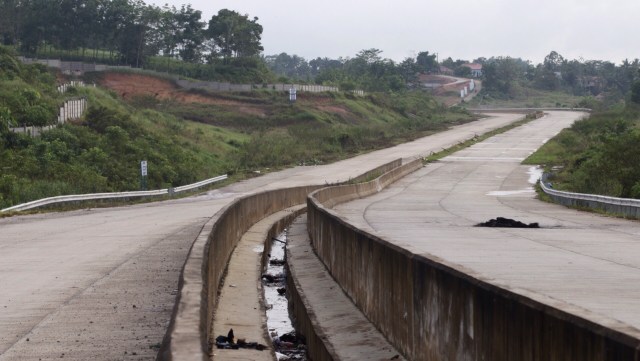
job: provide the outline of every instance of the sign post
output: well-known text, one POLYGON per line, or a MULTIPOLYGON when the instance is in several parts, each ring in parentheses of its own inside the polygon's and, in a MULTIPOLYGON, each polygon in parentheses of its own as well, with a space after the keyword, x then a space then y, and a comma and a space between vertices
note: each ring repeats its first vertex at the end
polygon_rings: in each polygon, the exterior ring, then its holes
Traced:
POLYGON ((147 162, 148 161, 144 160, 140 162, 141 172, 141 190, 146 190, 147 188, 147 162))
POLYGON ((297 95, 297 89, 295 88, 290 88, 289 94, 290 96, 290 102, 292 103, 296 101, 297 95))

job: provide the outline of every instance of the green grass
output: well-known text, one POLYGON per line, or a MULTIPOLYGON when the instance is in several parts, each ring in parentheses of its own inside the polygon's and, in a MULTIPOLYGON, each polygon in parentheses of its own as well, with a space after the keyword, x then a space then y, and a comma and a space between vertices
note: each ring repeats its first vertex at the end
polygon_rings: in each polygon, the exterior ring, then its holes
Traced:
POLYGON ((547 171, 552 171, 550 177, 555 189, 581 193, 598 194, 626 198, 640 198, 640 166, 637 161, 640 156, 640 151, 637 145, 640 141, 640 106, 628 104, 625 108, 617 108, 604 112, 594 112, 590 117, 576 122, 569 128, 562 131, 555 137, 543 145, 540 149, 524 161, 528 164, 542 164, 547 171))

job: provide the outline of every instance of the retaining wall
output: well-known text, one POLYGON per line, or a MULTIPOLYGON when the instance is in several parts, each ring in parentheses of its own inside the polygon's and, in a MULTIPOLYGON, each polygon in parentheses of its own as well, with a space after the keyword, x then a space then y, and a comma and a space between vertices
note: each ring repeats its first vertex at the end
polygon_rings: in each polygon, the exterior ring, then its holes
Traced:
MULTIPOLYGON (((347 185, 328 187, 314 193, 314 195, 322 197, 326 201, 330 199, 332 204, 334 205, 378 192, 388 185, 408 174, 422 167, 422 159, 417 159, 401 167, 402 159, 385 164, 351 180, 347 185), (376 179, 361 183, 371 177, 377 177, 376 179)), ((336 354, 331 345, 325 343, 326 337, 322 331, 315 328, 311 319, 315 316, 311 315, 298 291, 295 282, 287 264, 287 285, 289 296, 289 307, 294 316, 297 330, 306 337, 309 357, 317 361, 326 361, 333 360, 336 354)))
POLYGON ((327 337, 322 330, 315 328, 312 319, 315 317, 312 310, 307 309, 301 294, 299 292, 294 278, 294 274, 291 270, 288 261, 285 266, 287 276, 286 279, 286 287, 290 314, 292 315, 295 323, 296 332, 304 336, 306 340, 307 354, 312 361, 333 361, 336 353, 332 347, 332 345, 325 341, 327 337))
POLYGON ((344 291, 374 324, 408 360, 516 360, 520 361, 575 360, 587 361, 616 360, 640 360, 640 340, 625 333, 623 326, 616 330, 604 327, 561 310, 558 301, 554 301, 558 308, 531 299, 483 281, 468 271, 449 264, 442 260, 412 253, 368 232, 356 228, 343 220, 331 209, 335 204, 374 190, 379 185, 372 181, 366 186, 357 185, 326 188, 313 193, 308 200, 308 227, 315 251, 344 291))
MULTIPOLYGON (((305 203, 310 193, 325 186, 305 186, 267 191, 238 198, 215 214, 204 226, 198 237, 193 244, 181 273, 178 287, 179 291, 168 330, 157 358, 159 360, 208 360, 213 346, 212 322, 217 303, 218 290, 223 281, 225 271, 230 257, 241 237, 251 226, 266 216, 293 206, 305 203)), ((383 165, 375 170, 391 168, 401 160, 396 160, 383 165)), ((373 171, 369 171, 356 178, 369 178, 373 171)))
POLYGON ((401 160, 397 160, 370 171, 368 175, 363 175, 353 179, 355 180, 350 184, 322 188, 324 189, 313 193, 313 198, 328 208, 331 208, 338 204, 365 197, 380 191, 387 186, 408 174, 422 167, 422 159, 416 159, 400 167, 401 160), (352 183, 355 181, 364 180, 369 176, 375 175, 379 177, 369 182, 359 183, 352 183))
MULTIPOLYGON (((296 88, 299 92, 335 92, 340 91, 338 87, 309 84, 285 84, 281 83, 275 84, 236 84, 225 82, 215 82, 182 80, 176 75, 172 76, 179 86, 186 89, 205 89, 210 91, 233 92, 247 92, 258 89, 262 89, 280 91, 288 91, 292 88, 296 88)), ((130 66, 114 66, 91 63, 87 63, 70 61, 63 61, 55 59, 33 59, 20 56, 18 59, 25 64, 31 64, 38 63, 51 67, 60 69, 64 74, 79 76, 87 72, 99 72, 113 70, 124 70, 144 73, 146 71, 141 68, 133 68, 130 66)), ((359 96, 364 96, 365 92, 361 90, 354 90, 352 93, 359 96)), ((150 70, 148 71, 152 76, 155 71, 150 70)))
POLYGON ((191 249, 180 278, 180 291, 170 328, 157 359, 172 360, 199 360, 208 359, 213 343, 212 325, 214 312, 217 305, 217 297, 218 289, 222 282, 229 259, 241 236, 254 224, 266 216, 295 205, 304 203, 308 194, 321 186, 306 186, 268 191, 239 198, 219 211, 204 227, 191 249))

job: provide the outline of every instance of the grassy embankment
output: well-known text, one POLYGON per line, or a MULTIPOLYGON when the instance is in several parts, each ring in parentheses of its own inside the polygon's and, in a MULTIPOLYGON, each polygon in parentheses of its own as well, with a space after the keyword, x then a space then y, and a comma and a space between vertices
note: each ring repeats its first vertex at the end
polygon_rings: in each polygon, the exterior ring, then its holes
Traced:
POLYGON ((562 131, 559 135, 552 139, 526 160, 526 164, 542 164, 547 171, 554 170, 550 179, 556 189, 582 193, 598 194, 616 197, 631 198, 640 198, 640 146, 640 106, 632 104, 620 107, 603 112, 594 113, 589 118, 578 121, 571 127, 562 131))
POLYGON ((99 88, 77 88, 62 96, 54 92, 55 77, 43 68, 18 64, 10 55, 4 53, 1 60, 0 89, 17 89, 16 83, 23 84, 30 92, 21 92, 18 101, 12 98, 15 92, 5 91, 0 95, 1 124, 33 123, 39 119, 55 119, 50 114, 39 118, 29 112, 38 107, 24 101, 31 99, 54 108, 67 97, 83 96, 88 98, 90 106, 83 119, 63 125, 36 138, 11 133, 5 126, 0 126, 0 208, 46 197, 65 194, 134 190, 139 189, 139 160, 149 161, 149 189, 177 186, 229 172, 239 178, 247 176, 257 169, 285 167, 302 163, 313 164, 323 163, 417 138, 472 119, 465 111, 447 110, 424 93, 392 94, 373 94, 361 99, 347 94, 300 94, 298 103, 289 104, 286 94, 266 91, 238 94, 209 94, 205 92, 188 92, 175 89, 163 99, 141 94, 126 97, 126 101, 115 91, 99 88), (8 63, 15 71, 8 71, 8 63))
POLYGON ((179 103, 175 101, 159 101, 155 99, 137 99, 132 102, 138 107, 157 109, 180 118, 222 127, 248 135, 249 141, 237 144, 238 148, 232 158, 236 170, 289 166, 295 164, 322 164, 360 153, 404 142, 442 130, 451 125, 472 120, 471 116, 464 112, 445 109, 423 93, 400 95, 376 94, 361 98, 342 93, 320 94, 301 93, 296 104, 289 104, 285 93, 263 91, 246 94, 216 94, 214 103, 179 103))

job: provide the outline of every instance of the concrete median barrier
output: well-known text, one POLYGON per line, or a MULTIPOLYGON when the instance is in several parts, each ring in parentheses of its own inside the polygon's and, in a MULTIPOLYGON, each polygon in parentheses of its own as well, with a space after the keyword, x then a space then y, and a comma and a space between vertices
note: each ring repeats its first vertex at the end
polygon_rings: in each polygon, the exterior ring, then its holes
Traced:
MULTIPOLYGON (((385 183, 382 178, 364 184, 325 188, 314 192, 308 199, 308 227, 314 249, 329 271, 346 293, 368 318, 407 359, 414 360, 634 360, 640 359, 640 340, 625 331, 625 325, 621 323, 618 327, 608 327, 575 315, 570 311, 576 307, 551 298, 545 303, 527 296, 527 290, 512 290, 493 284, 470 271, 427 254, 415 254, 369 232, 359 229, 345 221, 331 208, 337 204, 373 192, 385 183)), ((387 181, 395 178, 389 174, 387 181)))
MULTIPOLYGON (((304 204, 309 194, 326 186, 313 185, 267 191, 242 197, 223 208, 206 223, 192 247, 180 277, 178 296, 169 328, 158 356, 158 360, 202 360, 209 359, 214 337, 212 330, 213 315, 216 309, 218 288, 222 283, 230 256, 243 234, 255 223, 267 216, 298 204, 304 204)), ((402 160, 394 160, 359 176, 354 179, 366 179, 396 167, 402 160)), ((419 165, 418 160, 413 162, 415 166, 419 165)))

